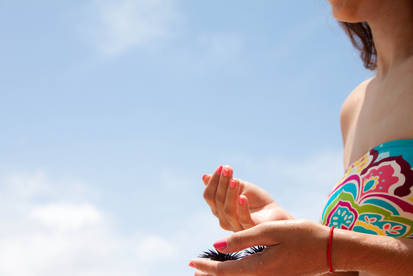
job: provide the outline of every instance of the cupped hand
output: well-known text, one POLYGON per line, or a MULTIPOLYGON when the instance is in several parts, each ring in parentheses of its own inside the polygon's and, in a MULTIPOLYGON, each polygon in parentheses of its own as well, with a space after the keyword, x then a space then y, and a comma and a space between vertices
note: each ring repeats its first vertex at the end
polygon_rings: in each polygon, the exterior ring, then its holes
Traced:
POLYGON ((293 217, 280 207, 270 195, 263 189, 251 183, 238 179, 233 179, 233 169, 229 166, 219 166, 211 176, 207 174, 203 176, 203 180, 206 187, 204 193, 204 198, 210 207, 214 215, 219 219, 220 225, 223 229, 236 232, 244 230, 265 222, 279 220, 293 219, 293 217))
POLYGON ((302 275, 318 275, 328 272, 328 261, 326 257, 326 253, 329 234, 329 228, 320 224, 305 220, 285 220, 279 221, 267 222, 246 230, 238 232, 227 238, 214 244, 217 250, 224 253, 236 252, 253 246, 262 245, 268 246, 262 252, 247 256, 239 260, 222 262, 212 261, 205 259, 195 259, 190 262, 190 266, 197 269, 195 276, 202 276, 212 275, 219 276, 252 276, 281 275, 285 276, 302 275))

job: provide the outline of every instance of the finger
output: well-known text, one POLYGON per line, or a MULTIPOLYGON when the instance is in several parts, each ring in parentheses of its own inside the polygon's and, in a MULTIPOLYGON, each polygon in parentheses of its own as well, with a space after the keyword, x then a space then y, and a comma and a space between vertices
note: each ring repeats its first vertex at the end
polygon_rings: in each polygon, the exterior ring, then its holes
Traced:
POLYGON ((221 175, 220 176, 219 182, 216 193, 215 200, 216 208, 220 222, 221 227, 227 230, 232 230, 230 223, 227 221, 226 216, 224 211, 226 195, 227 189, 229 185, 229 182, 232 178, 232 173, 233 171, 231 167, 227 166, 223 166, 221 175))
POLYGON ((205 174, 204 174, 202 178, 204 185, 208 185, 209 182, 211 178, 211 175, 205 174))
POLYGON ((282 226, 286 221, 276 221, 274 222, 269 222, 258 225, 243 231, 237 232, 230 236, 222 240, 218 241, 214 244, 215 249, 223 253, 228 253, 237 252, 247 248, 260 245, 267 246, 271 246, 279 244, 283 238, 283 233, 286 228, 282 226))
POLYGON ((222 170, 222 173, 220 177, 219 182, 217 189, 216 196, 216 200, 217 208, 219 205, 223 209, 226 197, 227 188, 228 188, 230 180, 232 179, 233 172, 232 168, 228 166, 224 166, 222 170))
POLYGON ((200 271, 196 271, 194 275, 197 276, 214 276, 211 274, 205 273, 200 271))
POLYGON ((244 195, 240 195, 239 199, 238 197, 239 209, 239 222, 243 229, 247 229, 252 227, 256 225, 255 224, 252 219, 251 216, 249 206, 248 198, 244 195))
POLYGON ((226 218, 226 219, 232 227, 232 230, 236 232, 240 231, 244 229, 239 222, 239 210, 238 212, 239 206, 238 202, 239 186, 239 180, 235 179, 231 179, 230 182, 226 195, 226 197, 224 207, 224 211, 226 218))
POLYGON ((220 175, 222 170, 222 166, 219 166, 215 171, 212 176, 207 186, 204 191, 203 195, 205 200, 210 207, 212 212, 215 216, 219 216, 216 210, 216 206, 215 201, 216 190, 218 186, 220 175))
POLYGON ((195 259, 191 261, 193 267, 205 273, 210 274, 217 276, 252 276, 256 270, 259 264, 260 256, 252 255, 236 261, 228 261, 222 262, 203 259, 195 259))

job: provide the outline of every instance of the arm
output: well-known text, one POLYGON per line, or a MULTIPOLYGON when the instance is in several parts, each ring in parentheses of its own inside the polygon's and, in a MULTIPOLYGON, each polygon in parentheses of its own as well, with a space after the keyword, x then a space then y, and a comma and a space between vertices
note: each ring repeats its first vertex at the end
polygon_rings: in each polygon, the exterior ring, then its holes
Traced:
POLYGON ((333 266, 336 271, 364 271, 376 275, 391 275, 395 276, 410 275, 413 271, 413 240, 409 239, 397 238, 386 236, 379 236, 337 229, 334 232, 333 251, 332 260, 333 266))
MULTIPOLYGON (((263 252, 240 259, 236 261, 220 262, 202 259, 193 259, 189 265, 199 270, 196 275, 206 275, 227 276, 250 275, 258 276, 275 274, 280 275, 339 275, 341 274, 328 274, 327 250, 328 246, 326 242, 329 236, 330 228, 307 220, 284 220, 263 223, 254 227, 233 234, 229 237, 215 243, 214 247, 222 253, 233 253, 252 246, 261 245, 268 246, 263 252)), ((334 231, 332 247, 332 263, 335 271, 353 271, 365 272, 370 275, 381 276, 399 276, 412 275, 413 269, 413 240, 373 235, 338 229, 334 231)), ((351 275, 352 272, 340 275, 351 275)))

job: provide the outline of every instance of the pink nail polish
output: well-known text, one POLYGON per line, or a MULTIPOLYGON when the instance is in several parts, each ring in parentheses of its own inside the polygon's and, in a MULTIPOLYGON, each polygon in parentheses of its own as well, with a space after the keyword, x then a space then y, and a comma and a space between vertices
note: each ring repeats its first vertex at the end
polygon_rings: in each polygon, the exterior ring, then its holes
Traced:
POLYGON ((239 199, 239 203, 240 205, 244 205, 245 203, 245 198, 241 197, 239 199))
POLYGON ((190 267, 195 268, 194 263, 193 265, 192 260, 189 264, 190 267))
POLYGON ((225 176, 228 176, 229 174, 229 168, 225 168, 227 167, 223 168, 223 172, 221 173, 225 176))
POLYGON ((226 248, 227 247, 227 243, 226 239, 225 239, 215 242, 213 246, 218 250, 222 250, 226 248))
POLYGON ((221 174, 223 167, 222 165, 218 167, 216 171, 217 175, 221 175, 221 174))
POLYGON ((207 177, 207 175, 205 173, 202 177, 203 181, 205 182, 205 181, 207 177))
POLYGON ((230 188, 235 188, 236 186, 236 181, 232 179, 230 182, 230 188))

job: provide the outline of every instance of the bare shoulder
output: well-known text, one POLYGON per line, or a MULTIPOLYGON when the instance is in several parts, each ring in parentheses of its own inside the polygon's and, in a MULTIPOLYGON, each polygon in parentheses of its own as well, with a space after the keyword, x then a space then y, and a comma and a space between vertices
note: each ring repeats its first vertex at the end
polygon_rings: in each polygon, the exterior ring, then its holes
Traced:
POLYGON ((347 97, 343 103, 340 112, 340 122, 342 135, 343 139, 343 143, 345 144, 346 137, 348 132, 348 130, 356 115, 362 101, 365 95, 366 88, 371 81, 372 81, 373 77, 360 83, 347 97))

